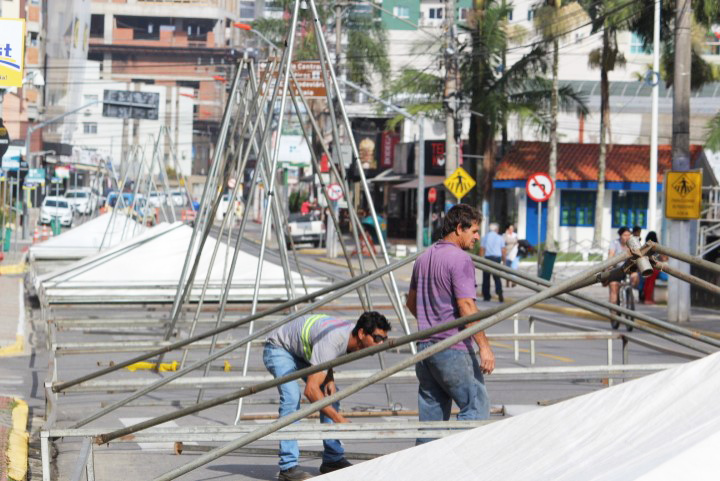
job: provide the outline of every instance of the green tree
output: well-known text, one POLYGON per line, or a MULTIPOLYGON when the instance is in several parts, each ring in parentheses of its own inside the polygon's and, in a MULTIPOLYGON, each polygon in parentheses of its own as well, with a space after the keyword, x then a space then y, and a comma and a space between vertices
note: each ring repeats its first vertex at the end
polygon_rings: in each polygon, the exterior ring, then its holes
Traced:
MULTIPOLYGON (((577 1, 570 2, 559 0, 545 0, 537 10, 535 18, 535 27, 541 34, 544 40, 552 46, 552 88, 550 106, 550 124, 549 128, 550 150, 548 173, 554 184, 557 179, 558 141, 557 129, 558 125, 558 106, 559 84, 558 72, 559 68, 559 40, 581 24, 587 22, 587 15, 577 1)), ((555 248, 556 238, 556 225, 554 220, 556 216, 558 193, 548 199, 548 220, 546 239, 546 245, 551 249, 555 248)))

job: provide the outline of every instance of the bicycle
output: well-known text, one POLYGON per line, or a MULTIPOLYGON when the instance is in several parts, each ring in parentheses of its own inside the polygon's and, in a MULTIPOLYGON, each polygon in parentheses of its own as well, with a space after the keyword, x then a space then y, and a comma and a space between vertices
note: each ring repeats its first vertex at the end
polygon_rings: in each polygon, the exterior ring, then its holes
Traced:
MULTIPOLYGON (((633 290, 634 290, 628 274, 627 274, 620 284, 616 304, 629 310, 635 311, 635 302, 633 290)), ((615 320, 611 320, 612 329, 617 330, 620 326, 620 322, 615 320)), ((617 312, 618 316, 627 318, 629 320, 635 320, 634 316, 617 312)), ((633 326, 626 324, 626 328, 628 332, 633 331, 633 326)))

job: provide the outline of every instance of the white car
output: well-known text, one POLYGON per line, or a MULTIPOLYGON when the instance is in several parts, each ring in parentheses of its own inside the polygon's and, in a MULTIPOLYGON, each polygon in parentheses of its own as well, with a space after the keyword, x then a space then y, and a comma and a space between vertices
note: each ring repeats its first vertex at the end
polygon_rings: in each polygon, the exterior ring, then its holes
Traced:
POLYGON ((159 192, 151 192, 148 196, 148 203, 147 201, 149 207, 159 207, 163 205, 167 204, 167 197, 168 197, 165 193, 159 192))
POLYGON ((82 189, 77 189, 73 190, 69 190, 65 192, 64 197, 75 211, 81 214, 88 215, 92 213, 97 207, 97 198, 90 190, 82 189))
MULTIPOLYGON (((217 209, 216 216, 216 220, 221 221, 227 213, 230 205, 230 193, 225 193, 222 197, 217 209)), ((236 200, 234 205, 236 218, 241 218, 243 214, 243 206, 241 200, 236 200)))
POLYGON ((168 197, 168 205, 172 205, 180 207, 187 205, 187 196, 185 192, 181 191, 170 192, 170 194, 168 197))
MULTIPOLYGON (((317 247, 321 246, 325 238, 326 232, 326 228, 324 224, 316 213, 304 214, 294 213, 289 215, 288 222, 288 231, 292 239, 294 244, 305 243, 311 243, 317 247)), ((286 241, 288 245, 291 243, 286 231, 286 241)))
POLYGON ((48 196, 43 200, 40 211, 40 224, 50 224, 53 219, 58 219, 63 226, 71 227, 73 222, 73 209, 69 202, 69 200, 63 197, 55 196, 48 196))

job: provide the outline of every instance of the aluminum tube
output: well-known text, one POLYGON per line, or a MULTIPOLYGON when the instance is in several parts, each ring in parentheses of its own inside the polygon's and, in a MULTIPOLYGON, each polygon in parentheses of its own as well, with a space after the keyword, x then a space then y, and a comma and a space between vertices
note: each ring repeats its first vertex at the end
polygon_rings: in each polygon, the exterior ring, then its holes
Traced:
MULTIPOLYGON (((213 162, 202 195, 200 212, 196 217, 195 223, 180 277, 170 317, 170 322, 164 336, 165 340, 169 339, 179 316, 182 304, 187 293, 188 287, 192 285, 193 278, 189 278, 186 286, 185 279, 188 273, 193 252, 204 214, 208 208, 208 198, 212 195, 214 188, 214 178, 220 170, 219 167, 221 156, 226 140, 231 118, 232 107, 240 82, 241 73, 245 62, 241 62, 237 69, 228 97, 214 156, 213 162)), ((202 251, 199 250, 196 257, 198 262, 202 251)))
MULTIPOLYGON (((363 189, 368 200, 368 205, 370 209, 378 239, 386 265, 390 263, 386 245, 380 228, 372 198, 364 171, 360 163, 360 157, 354 137, 350 136, 350 143, 359 166, 358 171, 363 189)), ((334 89, 338 96, 339 100, 338 104, 346 128, 349 133, 352 131, 350 122, 343 102, 340 98, 341 91, 333 67, 328 68, 334 89)), ((401 298, 394 275, 389 273, 390 280, 399 309, 399 313, 402 325, 406 333, 410 332, 409 326, 402 304, 401 298)), ((320 24, 316 6, 314 0, 309 0, 309 4, 311 8, 316 32, 322 32, 322 25, 320 24)), ((329 54, 325 40, 324 35, 318 33, 317 37, 324 53, 327 59, 329 54)), ((416 352, 415 346, 411 345, 412 352, 416 352)))
MULTIPOLYGON (((393 339, 372 347, 344 355, 338 358, 313 366, 301 369, 285 376, 261 383, 191 406, 130 426, 108 433, 97 438, 98 444, 103 444, 117 438, 172 420, 192 414, 253 394, 275 387, 281 384, 302 378, 314 373, 324 371, 330 368, 347 363, 418 340, 424 339, 437 333, 462 326, 469 322, 468 318, 461 318, 442 325, 393 339)), ((481 318, 493 315, 503 310, 507 306, 497 306, 479 313, 481 318)))
MULTIPOLYGON (((394 264, 352 279, 347 279, 305 296, 300 297, 292 301, 288 301, 266 310, 201 334, 176 342, 170 345, 118 363, 113 366, 82 376, 53 387, 53 392, 60 392, 69 387, 91 379, 99 377, 126 367, 137 362, 143 361, 155 356, 183 347, 194 342, 235 328, 257 319, 280 312, 294 306, 328 294, 348 286, 372 281, 377 272, 381 272, 383 276, 387 270, 397 268, 415 259, 416 254, 394 264)), ((332 295, 323 300, 323 304, 331 301, 341 296, 332 295)))
MULTIPOLYGON (((626 309, 621 306, 602 301, 582 294, 574 293, 568 295, 577 299, 611 310, 634 316, 636 318, 647 322, 662 328, 693 339, 699 340, 716 347, 720 348, 720 341, 704 335, 698 332, 687 329, 665 321, 660 320, 639 312, 626 309)), ((471 256, 475 262, 493 269, 509 274, 513 275, 520 279, 524 279, 542 286, 551 286, 550 282, 528 274, 520 273, 498 263, 493 263, 477 256, 471 256)), ((657 331, 650 331, 637 324, 633 324, 633 326, 658 335, 657 331)), ((609 313, 600 311, 599 314, 609 318, 609 313)), ((582 306, 583 309, 587 309, 587 306, 582 306)), ((626 323, 627 319, 620 322, 626 323)), ((672 340, 677 343, 677 338, 672 340)))
MULTIPOLYGON (((370 385, 381 381, 389 376, 450 347, 455 344, 464 340, 539 302, 556 295, 587 277, 592 276, 613 265, 631 258, 630 252, 624 252, 592 268, 554 286, 544 290, 506 307, 501 311, 484 320, 480 321, 484 313, 476 313, 465 318, 466 323, 475 322, 451 337, 437 343, 399 363, 347 388, 286 416, 275 422, 226 445, 210 452, 185 465, 175 469, 155 479, 154 481, 169 481, 206 464, 236 449, 261 438, 351 395, 370 385)), ((313 6, 313 0, 309 2, 313 6)))
POLYGON ((672 276, 715 294, 720 296, 720 286, 716 285, 704 280, 670 267, 668 263, 658 262, 654 264, 656 268, 672 276))
MULTIPOLYGON (((313 311, 317 307, 356 289, 356 283, 363 282, 369 282, 384 274, 389 267, 397 268, 414 260, 415 255, 397 263, 370 273, 366 277, 348 283, 345 287, 338 290, 326 299, 319 300, 292 314, 221 350, 175 373, 156 382, 152 385, 121 400, 93 415, 78 422, 75 426, 81 426, 110 412, 145 394, 154 390, 234 350, 270 332, 300 316, 313 311)), ((98 376, 83 376, 87 379, 66 382, 52 388, 57 391, 67 388, 98 376)), ((106 368, 102 371, 115 370, 120 366, 125 367, 135 362, 135 359, 143 360, 153 356, 146 354, 137 357, 132 360, 123 362, 110 368, 106 368)), ((243 323, 248 322, 254 318, 261 317, 263 313, 244 319, 243 323)), ((171 345, 156 351, 169 352, 171 345)), ((213 330, 217 332, 227 330, 227 326, 213 330)), ((185 340, 183 345, 190 344, 185 340)), ((233 327, 238 327, 235 322, 233 327)), ((197 335, 194 340, 199 340, 197 335)), ((207 334, 202 336, 207 337, 207 334)))
POLYGON ((690 255, 668 247, 650 241, 646 243, 651 246, 652 251, 672 257, 698 267, 715 273, 720 275, 720 264, 716 264, 695 256, 690 255))

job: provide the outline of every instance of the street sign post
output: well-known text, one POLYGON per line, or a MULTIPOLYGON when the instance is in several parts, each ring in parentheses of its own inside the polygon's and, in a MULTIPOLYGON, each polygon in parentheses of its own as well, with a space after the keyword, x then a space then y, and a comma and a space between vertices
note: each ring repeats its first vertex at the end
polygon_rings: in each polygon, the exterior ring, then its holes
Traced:
POLYGON ((458 202, 475 187, 476 183, 475 181, 462 167, 458 167, 450 176, 445 179, 444 184, 447 189, 458 199, 458 202))
MULTIPOLYGON (((535 173, 528 178, 526 185, 526 191, 529 198, 537 202, 537 235, 538 257, 538 274, 540 270, 541 260, 541 251, 540 247, 541 243, 542 221, 542 203, 548 200, 553 194, 555 186, 551 178, 545 173, 535 173)), ((548 222, 553 222, 553 219, 548 219, 548 222)))
POLYGON ((335 183, 328 185, 327 190, 328 196, 330 200, 336 202, 343 198, 343 192, 341 187, 338 183, 335 183))
POLYGON ((702 193, 702 171, 671 171, 666 173, 667 177, 665 192, 665 214, 667 218, 676 219, 698 219, 701 215, 702 193))

